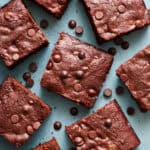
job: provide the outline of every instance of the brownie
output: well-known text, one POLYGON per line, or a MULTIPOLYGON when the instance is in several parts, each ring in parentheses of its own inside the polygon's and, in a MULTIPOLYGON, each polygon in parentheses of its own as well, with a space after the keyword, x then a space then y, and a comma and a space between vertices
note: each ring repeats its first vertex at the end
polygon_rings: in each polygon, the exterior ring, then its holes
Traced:
POLYGON ((63 15, 64 12, 68 5, 69 1, 70 0, 35 0, 38 4, 42 6, 46 9, 52 14, 56 17, 59 18, 63 15))
POLYGON ((146 7, 143 0, 113 0, 109 1, 105 0, 83 0, 83 2, 87 11, 92 24, 95 31, 97 35, 98 40, 101 41, 108 41, 113 39, 121 35, 123 35, 127 33, 136 29, 142 28, 150 23, 150 17, 149 11, 146 7))
POLYGON ((14 144, 18 147, 25 143, 34 132, 39 129, 39 128, 44 120, 48 115, 51 111, 51 108, 39 99, 36 95, 32 93, 22 85, 18 81, 11 77, 8 77, 2 84, 0 87, 0 135, 7 139, 10 143, 14 144))
POLYGON ((44 74, 41 81, 41 85, 49 90, 59 94, 75 102, 83 105, 88 108, 92 107, 94 104, 104 81, 113 61, 113 57, 112 56, 93 47, 65 33, 60 33, 60 36, 53 51, 52 55, 48 63, 44 74))
POLYGON ((11 0, 8 4, 1 8, 0 9, 0 56, 8 67, 12 67, 24 58, 31 54, 36 52, 38 48, 47 44, 48 44, 48 41, 45 36, 42 32, 39 27, 34 21, 28 11, 25 7, 21 0, 11 0))
POLYGON ((38 146, 32 149, 35 150, 60 150, 59 146, 55 138, 53 138, 53 139, 45 143, 41 144, 38 146))
POLYGON ((139 106, 143 109, 150 110, 150 45, 143 50, 139 52, 134 56, 126 62, 119 67, 116 72, 117 74, 120 78, 125 84, 131 93, 132 95, 139 104, 139 106))
POLYGON ((128 122, 121 109, 117 102, 113 100, 100 109, 98 110, 94 113, 69 126, 66 127, 66 131, 68 135, 72 142, 76 145, 78 150, 96 150, 100 149, 115 150, 131 150, 136 147, 141 143, 131 126, 128 122))

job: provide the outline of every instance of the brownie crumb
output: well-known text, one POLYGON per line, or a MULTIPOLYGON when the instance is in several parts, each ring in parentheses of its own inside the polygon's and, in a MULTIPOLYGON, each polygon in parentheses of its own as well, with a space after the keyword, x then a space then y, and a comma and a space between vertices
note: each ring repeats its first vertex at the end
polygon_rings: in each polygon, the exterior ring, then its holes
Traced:
POLYGON ((76 27, 76 23, 77 24, 75 20, 70 20, 68 24, 68 26, 72 29, 74 29, 76 27))
POLYGON ((83 28, 84 27, 78 26, 75 28, 75 33, 78 35, 82 35, 84 31, 83 28))
POLYGON ((116 53, 116 48, 112 47, 108 49, 108 53, 114 56, 116 53))
POLYGON ((135 114, 135 109, 132 107, 128 107, 127 110, 128 115, 132 115, 131 116, 135 114))
POLYGON ((72 107, 70 110, 71 115, 74 116, 78 115, 78 109, 76 107, 72 107))
POLYGON ((45 19, 43 19, 42 21, 41 19, 40 26, 41 28, 45 29, 49 26, 49 22, 45 19))
POLYGON ((124 92, 124 88, 122 86, 118 86, 116 89, 116 93, 119 95, 122 95, 124 92))
POLYGON ((140 110, 142 113, 146 113, 148 111, 145 109, 140 108, 140 110))
POLYGON ((60 130, 62 126, 61 122, 60 121, 56 121, 54 124, 54 129, 56 130, 60 130))

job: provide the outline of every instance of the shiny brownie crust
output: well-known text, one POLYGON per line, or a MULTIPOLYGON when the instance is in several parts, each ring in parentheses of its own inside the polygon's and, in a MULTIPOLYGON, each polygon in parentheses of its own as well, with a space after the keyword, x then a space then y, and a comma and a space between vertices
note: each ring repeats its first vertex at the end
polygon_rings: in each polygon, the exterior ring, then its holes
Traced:
POLYGON ((25 7, 21 0, 13 0, 8 3, 8 4, 1 8, 0 9, 0 56, 8 67, 12 67, 26 57, 31 54, 34 53, 41 47, 48 44, 48 41, 45 36, 42 32, 39 27, 32 18, 28 11, 25 7))
POLYGON ((125 84, 129 90, 132 95, 138 103, 141 108, 143 109, 150 110, 150 45, 143 50, 142 50, 126 62, 119 67, 116 72, 117 74, 120 78, 125 84))
POLYGON ((127 33, 136 29, 142 28, 150 23, 150 13, 148 9, 147 10, 143 0, 95 0, 83 0, 84 5, 94 29, 95 32, 99 41, 103 42, 111 40, 121 35, 127 34, 127 33))
POLYGON ((117 102, 113 100, 100 109, 98 110, 94 113, 82 119, 71 125, 66 127, 66 131, 69 137, 73 143, 77 146, 77 150, 99 149, 116 150, 130 150, 136 147, 140 144, 140 142, 134 131, 128 122, 121 109, 117 102))
POLYGON ((18 81, 11 77, 8 77, 2 84, 0 87, 0 135, 4 137, 6 139, 11 143, 16 145, 17 147, 20 146, 26 142, 33 133, 37 130, 38 130, 42 123, 51 111, 51 108, 42 101, 34 94, 23 86, 18 81))
POLYGON ((94 104, 107 74, 112 64, 113 58, 112 56, 93 47, 65 33, 61 33, 57 43, 54 49, 51 57, 48 63, 45 71, 41 81, 41 85, 49 90, 57 93, 75 102, 83 105, 88 108, 91 108, 94 104))

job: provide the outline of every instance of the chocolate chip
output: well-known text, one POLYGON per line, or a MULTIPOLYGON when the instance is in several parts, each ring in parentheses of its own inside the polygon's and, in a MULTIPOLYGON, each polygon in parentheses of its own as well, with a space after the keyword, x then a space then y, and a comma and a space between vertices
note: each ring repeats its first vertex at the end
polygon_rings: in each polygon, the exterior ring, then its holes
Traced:
POLYGON ((104 125, 106 128, 110 128, 112 126, 112 122, 111 119, 106 119, 104 123, 104 125))
POLYGON ((106 90, 105 88, 103 95, 106 97, 111 97, 112 95, 112 90, 108 88, 106 90))
POLYGON ((135 109, 132 107, 128 107, 127 110, 128 115, 134 115, 135 113, 135 109))
POLYGON ((53 59, 55 63, 57 63, 61 62, 62 58, 61 55, 57 54, 55 54, 54 56, 53 54, 53 59))
POLYGON ((56 130, 60 130, 62 126, 61 122, 60 121, 56 121, 54 124, 54 129, 56 130))
POLYGON ((16 113, 16 115, 12 115, 11 117, 11 121, 14 125, 15 124, 19 122, 19 117, 16 113))
POLYGON ((88 92, 89 96, 93 97, 96 96, 97 93, 95 89, 89 89, 88 92))
POLYGON ((116 89, 116 93, 119 95, 123 94, 124 92, 124 88, 122 86, 118 86, 116 89))
POLYGON ((29 64, 29 70, 32 72, 36 72, 37 68, 37 64, 34 62, 33 62, 29 64))
POLYGON ((57 0, 57 1, 60 5, 64 5, 66 1, 67 0, 57 0))
POLYGON ((83 27, 79 26, 78 25, 75 29, 75 33, 78 35, 84 34, 83 33, 83 27))
POLYGON ((116 48, 112 47, 108 49, 108 53, 114 56, 116 53, 116 48))
POLYGON ((74 86, 74 91, 79 92, 83 91, 82 90, 82 85, 80 83, 76 83, 74 86))
POLYGON ((95 17, 97 20, 101 20, 103 18, 104 14, 102 11, 97 11, 95 15, 95 17))
POLYGON ((23 78, 26 82, 27 79, 31 78, 31 73, 30 72, 26 72, 23 74, 23 78))
POLYGON ((85 53, 83 52, 79 52, 78 56, 80 60, 81 59, 84 59, 85 57, 85 53))
POLYGON ((74 20, 70 20, 68 24, 68 26, 72 29, 76 27, 76 21, 74 20))
POLYGON ((122 48, 124 49, 128 49, 129 47, 129 43, 127 41, 123 41, 121 45, 122 48))
POLYGON ((41 124, 39 121, 33 123, 33 127, 36 131, 37 130, 40 128, 41 124))
POLYGON ((28 32, 28 36, 33 37, 35 34, 37 32, 33 29, 29 29, 28 32))
POLYGON ((69 148, 69 150, 78 150, 74 147, 70 147, 72 148, 69 148))
POLYGON ((76 73, 76 78, 78 79, 82 79, 84 75, 84 72, 82 70, 78 70, 76 73))
POLYGON ((82 137, 75 137, 75 139, 74 140, 76 145, 78 146, 82 146, 84 143, 84 141, 82 137))
POLYGON ((119 37, 118 36, 115 40, 114 38, 114 43, 117 45, 121 45, 123 41, 123 38, 119 37))
POLYGON ((142 113, 146 113, 148 111, 145 109, 140 108, 140 110, 142 113))
POLYGON ((53 66, 53 64, 51 60, 50 60, 46 68, 48 69, 46 70, 51 70, 51 69, 53 66))
POLYGON ((31 88, 34 84, 34 80, 30 78, 26 80, 26 87, 31 88))
POLYGON ((78 115, 78 109, 76 107, 72 107, 70 110, 71 115, 74 116, 78 115))
POLYGON ((45 29, 46 28, 47 28, 49 24, 47 20, 45 19, 43 19, 42 21, 41 19, 40 26, 45 29))
POLYGON ((62 79, 66 79, 68 76, 68 71, 64 70, 62 72, 61 70, 60 76, 62 79))

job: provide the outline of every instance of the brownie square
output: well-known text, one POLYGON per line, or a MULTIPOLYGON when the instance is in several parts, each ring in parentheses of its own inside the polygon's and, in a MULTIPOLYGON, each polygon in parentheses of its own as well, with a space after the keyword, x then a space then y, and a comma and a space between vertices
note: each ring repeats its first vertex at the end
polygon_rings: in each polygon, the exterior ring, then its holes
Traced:
POLYGON ((150 110, 150 45, 143 50, 139 52, 134 56, 126 62, 119 67, 116 72, 117 74, 120 78, 125 84, 129 90, 132 95, 139 104, 139 106, 143 109, 150 110))
POLYGON ((48 41, 38 26, 34 21, 28 11, 25 7, 21 0, 11 0, 8 4, 1 8, 0 9, 0 56, 8 67, 12 67, 24 58, 33 53, 39 48, 44 45, 48 44, 48 41))
POLYGON ((7 139, 10 143, 14 144, 18 147, 25 143, 34 132, 39 129, 39 128, 44 120, 48 115, 51 111, 51 108, 43 102, 37 96, 27 89, 12 77, 8 77, 2 84, 0 87, 0 135, 7 139))
POLYGON ((35 0, 38 4, 42 6, 46 9, 52 14, 56 17, 59 18, 63 15, 64 12, 68 5, 69 1, 70 0, 35 0))
POLYGON ((53 51, 52 55, 48 63, 44 74, 41 81, 41 85, 49 90, 57 93, 75 102, 83 105, 88 108, 92 107, 94 104, 107 74, 112 64, 113 58, 112 56, 93 47, 65 33, 60 33, 60 36, 53 51))
POLYGON ((136 147, 140 144, 140 142, 137 136, 132 128, 128 122, 121 109, 117 102, 113 100, 100 109, 98 110, 94 113, 69 126, 66 127, 66 131, 68 135, 72 142, 76 145, 78 150, 87 150, 92 149, 96 150, 100 149, 111 150, 130 150, 136 147))
POLYGON ((109 1, 105 0, 83 0, 83 2, 90 18, 94 29, 97 35, 97 37, 99 41, 108 41, 113 39, 121 35, 127 34, 127 33, 136 29, 142 28, 150 23, 149 10, 147 10, 143 0, 113 0, 109 1))
POLYGON ((53 138, 53 139, 45 143, 41 144, 38 146, 32 149, 35 150, 60 150, 59 146, 55 138, 53 138))

